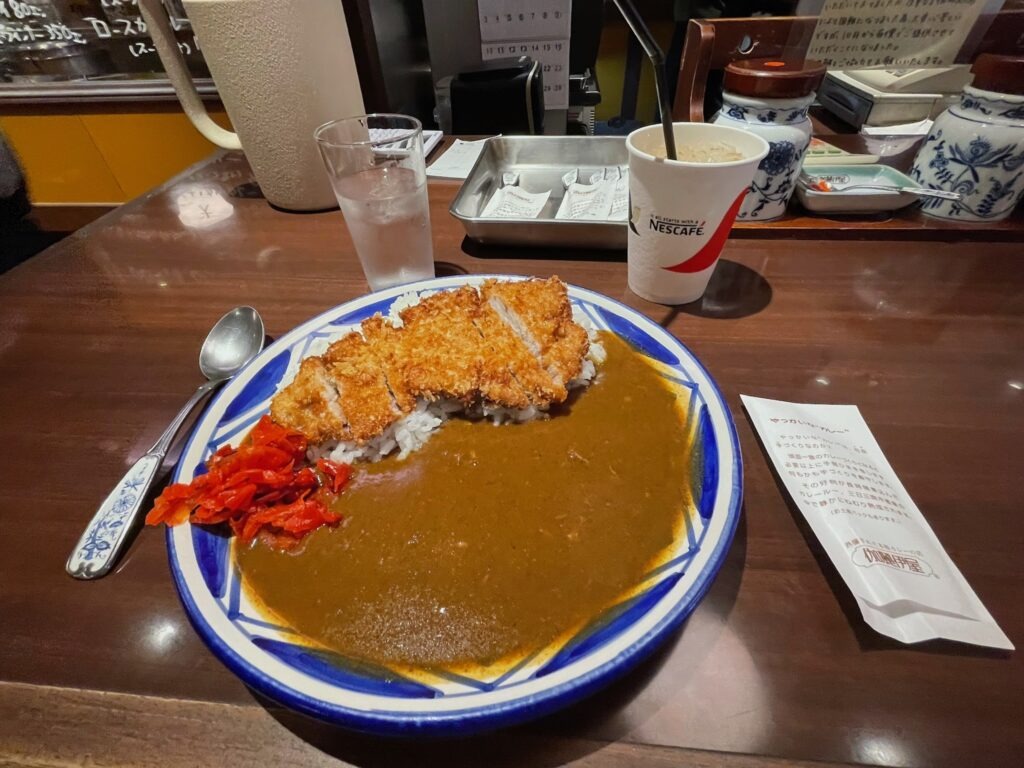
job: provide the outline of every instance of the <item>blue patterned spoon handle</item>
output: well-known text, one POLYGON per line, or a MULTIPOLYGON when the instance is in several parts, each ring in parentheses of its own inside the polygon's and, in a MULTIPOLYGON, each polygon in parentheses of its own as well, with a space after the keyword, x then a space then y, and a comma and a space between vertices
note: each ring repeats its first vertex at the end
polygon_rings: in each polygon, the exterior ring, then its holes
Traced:
POLYGON ((139 519, 153 481, 180 426, 195 406, 204 396, 218 387, 223 381, 211 381, 201 385, 150 450, 137 460, 104 501, 86 528, 67 561, 66 568, 68 574, 78 579, 94 579, 106 575, 117 562, 130 538, 130 534, 139 519))

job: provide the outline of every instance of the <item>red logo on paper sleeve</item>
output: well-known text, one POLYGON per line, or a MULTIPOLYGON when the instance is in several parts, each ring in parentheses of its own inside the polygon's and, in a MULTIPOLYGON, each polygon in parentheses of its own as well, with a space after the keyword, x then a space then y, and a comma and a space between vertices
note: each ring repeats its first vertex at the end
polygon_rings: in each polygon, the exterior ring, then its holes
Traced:
POLYGON ((707 243, 694 255, 681 263, 662 268, 677 273, 693 273, 700 272, 712 265, 718 257, 729 235, 733 223, 743 202, 748 188, 744 188, 727 211, 717 228, 707 243))

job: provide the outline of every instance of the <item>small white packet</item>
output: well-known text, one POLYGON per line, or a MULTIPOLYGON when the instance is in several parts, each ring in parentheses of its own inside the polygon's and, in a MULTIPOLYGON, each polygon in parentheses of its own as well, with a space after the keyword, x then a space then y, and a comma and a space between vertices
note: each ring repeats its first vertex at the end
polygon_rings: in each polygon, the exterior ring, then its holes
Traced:
POLYGON ((610 211, 608 219, 612 221, 625 221, 628 219, 629 197, 629 183, 628 168, 621 169, 618 180, 614 182, 614 186, 610 211))
POLYGON ((887 461, 856 406, 798 404, 741 395, 742 400, 769 455, 787 489, 860 606, 865 621, 877 631, 907 644, 939 638, 1009 650, 1014 648, 957 569, 887 461))
POLYGON ((233 205, 224 198, 217 189, 206 187, 194 187, 178 195, 176 201, 179 212, 178 216, 183 225, 192 228, 204 228, 217 223, 231 216, 234 212, 233 205))
POLYGON ((602 181, 595 184, 583 184, 573 183, 566 190, 556 215, 556 219, 587 220, 609 220, 615 182, 602 181))
POLYGON ((542 193, 530 193, 518 186, 506 186, 497 190, 488 202, 481 214, 482 217, 503 218, 537 218, 550 196, 550 190, 542 193))

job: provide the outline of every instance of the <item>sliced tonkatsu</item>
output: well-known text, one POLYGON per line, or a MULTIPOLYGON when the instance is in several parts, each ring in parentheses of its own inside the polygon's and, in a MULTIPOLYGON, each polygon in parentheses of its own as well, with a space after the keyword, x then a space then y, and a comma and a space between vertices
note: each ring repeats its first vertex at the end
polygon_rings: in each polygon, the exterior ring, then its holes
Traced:
POLYGON ((565 285, 557 278, 506 283, 489 280, 478 290, 471 286, 438 292, 401 311, 396 322, 377 315, 362 322, 361 327, 334 343, 323 356, 304 360, 294 380, 274 397, 270 411, 274 421, 303 433, 315 444, 334 439, 361 444, 380 436, 417 408, 417 403, 451 403, 453 409, 470 409, 482 405, 485 413, 500 409, 519 411, 530 408, 541 411, 567 398, 567 385, 579 375, 590 346, 587 331, 574 322, 565 285))
POLYGON ((293 381, 273 398, 270 411, 272 419, 279 424, 302 432, 311 442, 318 443, 329 440, 346 438, 348 434, 344 414, 340 405, 337 391, 327 375, 325 362, 319 357, 310 357, 303 360, 293 381))
POLYGON ((388 387, 384 373, 369 345, 359 333, 352 332, 333 344, 323 356, 327 375, 336 389, 341 410, 345 417, 351 439, 362 441, 380 434, 393 422, 399 418, 400 414, 388 387))
POLYGON ((555 277, 545 280, 536 279, 514 282, 486 281, 481 288, 483 298, 519 336, 539 360, 560 391, 560 400, 565 398, 564 387, 580 374, 583 360, 589 349, 589 338, 586 330, 574 322, 565 284, 555 277))

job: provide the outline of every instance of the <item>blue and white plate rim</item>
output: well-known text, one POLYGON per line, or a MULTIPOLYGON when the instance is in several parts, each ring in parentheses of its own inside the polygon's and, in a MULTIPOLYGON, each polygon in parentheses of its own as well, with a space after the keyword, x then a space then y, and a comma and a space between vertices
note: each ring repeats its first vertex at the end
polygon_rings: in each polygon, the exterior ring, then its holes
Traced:
MULTIPOLYGON (((259 648, 229 620, 203 580, 188 524, 167 530, 168 557, 174 581, 192 626, 220 659, 247 684, 282 704, 313 716, 358 729, 383 733, 414 731, 458 731, 465 727, 499 727, 552 711, 584 697, 632 668, 686 619, 705 594, 723 562, 738 522, 742 497, 742 461, 736 430, 722 393, 706 369, 684 344, 639 311, 597 292, 570 284, 569 294, 574 303, 594 305, 625 320, 677 355, 682 366, 704 397, 717 448, 719 472, 714 507, 703 545, 680 580, 629 628, 603 646, 556 671, 512 686, 456 697, 403 699, 341 688, 301 672, 259 648)), ((190 435, 174 473, 174 482, 200 464, 206 442, 235 396, 277 355, 338 318, 409 292, 447 289, 491 279, 512 280, 527 279, 517 275, 477 274, 437 278, 370 293, 327 310, 280 337, 246 366, 212 399, 190 435)))

